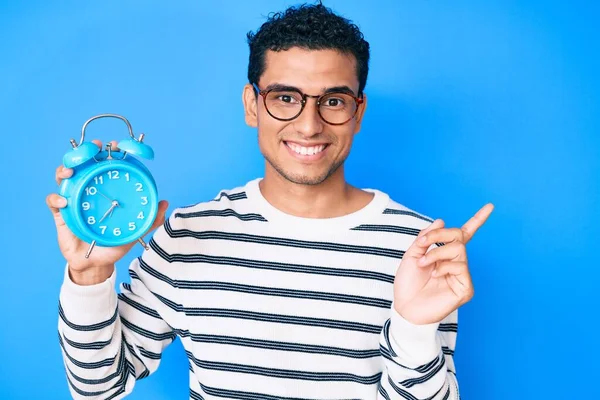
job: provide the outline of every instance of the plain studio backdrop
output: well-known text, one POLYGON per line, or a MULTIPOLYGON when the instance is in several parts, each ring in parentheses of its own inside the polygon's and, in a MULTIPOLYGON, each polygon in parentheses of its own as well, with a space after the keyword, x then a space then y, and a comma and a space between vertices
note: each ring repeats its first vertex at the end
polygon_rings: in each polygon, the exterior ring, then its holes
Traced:
MULTIPOLYGON (((596 397, 598 377, 598 285, 600 274, 596 256, 600 183, 599 30, 597 26, 598 5, 591 1, 371 1, 330 0, 324 3, 359 24, 372 48, 371 68, 366 90, 369 100, 365 122, 347 162, 347 178, 358 187, 386 190, 397 202, 458 227, 488 201, 497 205, 493 215, 467 246, 476 292, 474 299, 460 310, 456 363, 463 399, 575 399, 596 397)), ((263 161, 257 147, 256 132, 244 124, 241 93, 246 77, 248 51, 245 34, 259 27, 267 14, 295 3, 287 1, 110 1, 96 2, 54 1, 0 2, 0 136, 2 140, 1 257, 0 399, 69 399, 57 334, 57 301, 65 264, 57 246, 54 224, 43 199, 57 189, 53 177, 72 136, 78 140, 83 122, 97 113, 123 114, 155 150, 156 160, 147 163, 156 178, 161 196, 174 207, 211 199, 221 188, 231 188, 262 175, 263 161)), ((166 352, 156 374, 139 382, 131 399, 187 399, 188 363, 178 340, 166 352)), ((122 140, 128 134, 122 121, 104 119, 89 125, 89 138, 122 140)), ((139 245, 118 266, 118 281, 128 280, 127 264, 142 251, 139 245)))

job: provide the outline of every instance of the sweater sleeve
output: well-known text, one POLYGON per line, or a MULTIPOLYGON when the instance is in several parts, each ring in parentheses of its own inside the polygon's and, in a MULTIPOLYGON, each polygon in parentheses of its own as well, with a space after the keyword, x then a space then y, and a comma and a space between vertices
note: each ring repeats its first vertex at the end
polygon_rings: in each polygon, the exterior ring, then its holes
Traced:
POLYGON ((379 389, 378 399, 399 399, 460 400, 458 383, 456 377, 453 356, 456 342, 457 326, 457 311, 455 311, 440 323, 424 325, 414 325, 398 314, 392 304, 391 311, 391 316, 384 325, 380 337, 380 348, 384 362, 384 366, 379 389))
POLYGON ((67 267, 59 298, 59 315, 58 324, 59 338, 68 384, 73 399, 121 399, 132 391, 136 381, 150 375, 158 368, 163 350, 175 339, 175 333, 156 310, 160 307, 156 296, 148 285, 153 283, 148 260, 157 261, 157 256, 149 249, 143 256, 134 260, 130 265, 131 284, 123 283, 119 295, 115 290, 116 271, 104 282, 89 286, 79 286, 70 279, 67 267))

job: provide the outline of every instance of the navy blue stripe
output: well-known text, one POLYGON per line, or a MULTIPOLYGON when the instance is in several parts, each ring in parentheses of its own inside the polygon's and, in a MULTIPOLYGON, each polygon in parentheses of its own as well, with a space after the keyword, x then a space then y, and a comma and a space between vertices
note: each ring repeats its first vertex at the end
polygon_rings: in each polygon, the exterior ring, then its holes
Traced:
POLYGON ((315 327, 323 327, 331 329, 337 329, 364 332, 377 334, 381 332, 381 326, 363 323, 319 318, 264 313, 240 310, 208 308, 197 308, 185 307, 155 293, 153 294, 164 304, 175 311, 183 313, 188 316, 195 316, 225 318, 244 319, 275 323, 291 324, 315 327))
MULTIPOLYGON (((439 356, 429 362, 420 366, 415 369, 418 372, 422 373, 426 373, 433 369, 437 366, 440 361, 440 360, 439 356)), ((443 358, 443 356, 441 362, 443 363, 445 362, 443 358)))
MULTIPOLYGON (((123 302, 134 308, 142 313, 154 318, 162 320, 162 319, 158 312, 131 299, 124 293, 118 294, 118 298, 123 302)), ((132 279, 138 279, 137 274, 135 278, 132 275, 132 279)))
POLYGON ((173 229, 168 220, 164 224, 166 233, 172 238, 178 238, 189 237, 201 240, 223 240, 235 242, 256 243, 266 245, 300 248, 327 251, 364 254, 401 259, 405 251, 386 248, 343 244, 331 242, 321 242, 300 240, 296 239, 254 235, 234 232, 208 231, 202 231, 198 232, 187 229, 173 229))
POLYGON ((392 357, 389 349, 383 346, 380 346, 380 352, 382 356, 392 362, 398 366, 408 370, 412 370, 416 371, 420 373, 424 373, 428 371, 434 367, 438 362, 438 357, 427 363, 414 368, 409 367, 399 363, 396 359, 396 357, 392 357))
POLYGON ((371 385, 380 381, 381 372, 371 376, 361 376, 349 373, 333 372, 317 372, 279 369, 240 364, 202 360, 196 358, 190 351, 186 351, 188 358, 197 366, 204 369, 233 372, 272 377, 283 379, 291 379, 315 381, 348 382, 353 382, 365 385, 371 385))
POLYGON ((362 224, 351 229, 351 230, 364 231, 383 232, 387 232, 400 233, 415 236, 419 234, 420 230, 418 229, 401 226, 387 225, 382 225, 362 224))
POLYGON ((70 386, 75 392, 81 396, 88 397, 94 397, 104 395, 112 390, 117 389, 117 391, 108 397, 102 398, 108 400, 113 399, 121 394, 125 392, 124 385, 118 385, 120 386, 115 385, 105 390, 93 392, 87 391, 82 390, 74 384, 67 375, 67 380, 70 386))
MULTIPOLYGON (((81 377, 77 375, 72 371, 67 364, 67 368, 70 373, 75 380, 84 384, 91 385, 98 385, 106 383, 116 378, 121 376, 123 374, 124 368, 129 361, 125 358, 124 353, 123 347, 121 347, 119 354, 119 361, 117 364, 117 368, 115 372, 100 379, 89 379, 81 377)), ((73 359, 64 348, 61 342, 61 346, 67 358, 72 361, 74 365, 78 366, 76 362, 73 362, 73 359)), ((59 337, 59 344, 60 342, 60 335, 59 337)))
POLYGON ((387 400, 391 400, 391 399, 384 387, 381 384, 379 387, 379 392, 382 396, 383 398, 387 400))
POLYGON ((390 283, 394 283, 394 275, 365 270, 341 269, 323 266, 312 266, 308 265, 284 263, 228 257, 211 256, 203 254, 169 254, 162 249, 152 238, 148 244, 161 258, 170 263, 176 262, 191 263, 201 263, 217 265, 225 265, 244 268, 250 268, 268 270, 274 270, 295 273, 302 273, 320 275, 334 276, 375 280, 390 283))
POLYGON ((141 380, 149 376, 150 374, 149 370, 147 369, 145 369, 140 375, 136 377, 136 380, 141 380))
MULTIPOLYGON (((451 392, 450 394, 450 388, 448 388, 442 400, 448 400, 450 396, 451 392)), ((459 400, 460 400, 460 395, 458 399, 459 400)))
POLYGON ((380 356, 380 349, 362 350, 348 349, 328 346, 324 346, 308 344, 284 342, 229 336, 211 335, 190 333, 188 330, 177 330, 177 334, 181 337, 190 337, 193 342, 200 343, 209 343, 266 349, 290 352, 296 352, 314 354, 323 354, 339 356, 357 359, 371 358, 380 356))
POLYGON ((67 375, 67 380, 72 389, 77 393, 82 396, 89 397, 93 397, 103 395, 107 393, 112 390, 117 389, 114 393, 107 397, 103 397, 103 399, 110 400, 115 398, 124 393, 125 389, 125 382, 129 375, 133 375, 133 368, 131 364, 127 362, 125 370, 121 375, 118 381, 111 387, 105 390, 93 392, 85 391, 82 390, 75 385, 67 375))
POLYGON ((392 301, 388 300, 361 296, 322 292, 296 290, 284 288, 273 288, 224 282, 175 280, 153 269, 144 261, 140 260, 140 266, 145 272, 159 280, 160 280, 177 289, 200 290, 211 290, 228 291, 252 294, 266 296, 272 296, 307 299, 365 305, 375 307, 390 309, 392 301))
POLYGON ((123 326, 127 328, 133 332, 148 338, 156 341, 171 340, 171 341, 175 339, 175 335, 174 332, 156 333, 140 327, 132 323, 123 317, 121 315, 121 321, 123 326))
POLYGON ((75 324, 69 321, 63 311, 62 304, 59 303, 59 315, 63 322, 70 328, 79 331, 90 331, 99 330, 107 327, 112 325, 116 320, 118 311, 115 307, 114 313, 111 318, 105 321, 94 324, 88 325, 83 325, 75 324))
POLYGON ((454 350, 453 350, 446 346, 442 346, 442 348, 443 354, 451 356, 455 355, 454 354, 454 350))
POLYGON ((445 332, 457 332, 458 328, 458 324, 456 323, 440 323, 438 327, 438 331, 445 332))
POLYGON ((433 222, 433 219, 424 216, 412 211, 402 210, 392 209, 386 208, 383 212, 383 214, 404 215, 410 216, 429 222, 433 222))
MULTIPOLYGON (((265 393, 247 392, 239 391, 217 388, 207 386, 199 382, 199 384, 204 393, 212 396, 230 399, 243 400, 314 400, 314 398, 305 398, 291 397, 270 395, 265 393)), ((347 398, 343 400, 360 400, 358 399, 347 399, 347 398)))
POLYGON ((106 341, 100 341, 87 343, 83 343, 70 340, 63 334, 63 338, 67 344, 74 348, 85 350, 100 350, 107 346, 112 342, 112 338, 106 341))
MULTIPOLYGON (((150 375, 149 370, 146 364, 137 354, 133 346, 124 340, 124 342, 127 347, 129 351, 131 356, 135 357, 144 368, 144 369, 139 376, 136 376, 136 372, 134 369, 133 374, 136 378, 136 380, 141 380, 150 375)), ((160 359, 160 355, 156 358, 156 353, 154 353, 147 351, 141 346, 136 346, 142 354, 146 352, 152 356, 149 358, 156 359, 160 359)))
POLYGON ((203 397, 198 393, 191 389, 190 390, 190 399, 197 400, 204 400, 204 397, 203 397))
POLYGON ((77 360, 70 355, 66 349, 63 342, 62 336, 59 333, 59 343, 66 356, 72 363, 78 367, 85 369, 94 369, 106 366, 110 366, 114 364, 117 356, 99 361, 93 362, 82 362, 77 360))
POLYGON ((384 338, 387 345, 387 349, 388 349, 390 354, 390 358, 393 357, 397 357, 397 355, 394 350, 389 338, 390 331, 391 319, 388 319, 384 324, 383 328, 384 338))
POLYGON ((160 360, 161 358, 161 354, 159 353, 155 353, 145 349, 143 347, 139 346, 138 347, 140 354, 147 358, 154 360, 160 360))
POLYGON ((414 371, 420 370, 418 369, 423 367, 421 366, 420 366, 416 368, 412 368, 399 363, 396 359, 396 358, 391 356, 389 349, 383 346, 380 346, 380 354, 386 359, 393 363, 399 367, 409 370, 414 371))
POLYGON ((392 381, 391 377, 388 376, 388 382, 392 388, 396 391, 396 393, 400 395, 404 398, 410 400, 419 400, 419 399, 407 391, 401 388, 392 381))
POLYGON ((434 362, 429 364, 433 367, 435 364, 435 367, 426 373, 419 377, 407 379, 399 383, 404 387, 409 388, 421 383, 425 382, 432 378, 442 370, 445 366, 445 357, 442 356, 437 358, 434 362))
POLYGON ((252 213, 240 214, 232 209, 226 209, 220 210, 206 210, 193 212, 183 213, 174 213, 175 218, 188 218, 211 217, 234 217, 242 221, 253 221, 268 222, 262 215, 256 213, 252 213))
POLYGON ((213 201, 219 201, 224 197, 231 201, 246 199, 247 197, 246 193, 243 191, 244 192, 233 193, 229 194, 225 192, 221 192, 218 197, 212 200, 213 201))

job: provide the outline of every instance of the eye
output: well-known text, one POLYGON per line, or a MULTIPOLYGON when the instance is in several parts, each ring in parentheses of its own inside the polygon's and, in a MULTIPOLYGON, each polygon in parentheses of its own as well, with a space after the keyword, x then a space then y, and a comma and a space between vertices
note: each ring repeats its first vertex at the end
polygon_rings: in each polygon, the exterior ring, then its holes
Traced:
POLYGON ((343 100, 342 100, 338 98, 331 98, 327 99, 327 105, 331 107, 335 107, 339 105, 343 104, 343 100))
POLYGON ((300 103, 302 99, 300 95, 294 92, 279 91, 277 92, 271 92, 267 98, 267 100, 270 104, 291 105, 296 105, 300 103))
POLYGON ((321 100, 321 106, 331 109, 342 109, 347 106, 348 102, 347 96, 343 94, 333 94, 326 97, 321 100))
POLYGON ((286 95, 282 95, 278 97, 280 101, 287 103, 291 103, 294 100, 292 96, 286 95))

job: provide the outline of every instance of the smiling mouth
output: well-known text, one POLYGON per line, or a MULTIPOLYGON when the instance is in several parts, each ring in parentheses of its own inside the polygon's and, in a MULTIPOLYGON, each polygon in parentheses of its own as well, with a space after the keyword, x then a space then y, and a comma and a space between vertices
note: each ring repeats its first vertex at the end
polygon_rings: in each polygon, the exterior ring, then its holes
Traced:
POLYGON ((309 156, 318 154, 328 147, 328 144, 320 144, 312 146, 302 146, 296 143, 284 141, 285 145, 294 152, 299 155, 307 155, 309 156))

